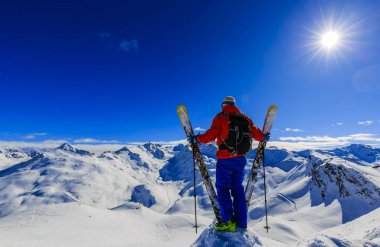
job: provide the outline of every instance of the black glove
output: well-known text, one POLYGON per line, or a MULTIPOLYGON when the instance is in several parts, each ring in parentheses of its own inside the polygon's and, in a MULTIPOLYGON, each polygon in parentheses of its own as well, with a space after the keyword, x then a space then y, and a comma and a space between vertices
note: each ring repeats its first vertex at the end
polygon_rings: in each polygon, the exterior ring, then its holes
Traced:
POLYGON ((270 133, 266 133, 264 136, 264 141, 267 142, 270 140, 270 133))
POLYGON ((196 143, 198 143, 197 139, 197 135, 190 135, 187 139, 191 144, 196 143))

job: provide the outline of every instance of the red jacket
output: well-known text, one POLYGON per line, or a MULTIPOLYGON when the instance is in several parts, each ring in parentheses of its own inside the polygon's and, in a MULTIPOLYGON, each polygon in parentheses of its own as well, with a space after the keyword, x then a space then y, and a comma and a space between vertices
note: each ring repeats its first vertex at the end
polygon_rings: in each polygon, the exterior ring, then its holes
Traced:
MULTIPOLYGON (((228 136, 228 132, 229 126, 228 127, 229 116, 222 114, 218 114, 213 120, 211 127, 203 134, 197 135, 197 141, 201 143, 208 143, 216 140, 216 145, 219 146, 222 142, 223 139, 226 140, 228 136)), ((258 141, 264 140, 264 135, 260 129, 255 126, 250 118, 244 114, 243 115, 247 117, 250 123, 251 131, 251 136, 258 141)), ((216 153, 217 158, 221 159, 232 158, 240 156, 245 156, 243 155, 238 155, 232 156, 228 150, 218 150, 217 155, 216 153)), ((223 107, 222 111, 226 113, 232 113, 230 114, 240 113, 240 110, 236 106, 232 105, 227 105, 223 107)))

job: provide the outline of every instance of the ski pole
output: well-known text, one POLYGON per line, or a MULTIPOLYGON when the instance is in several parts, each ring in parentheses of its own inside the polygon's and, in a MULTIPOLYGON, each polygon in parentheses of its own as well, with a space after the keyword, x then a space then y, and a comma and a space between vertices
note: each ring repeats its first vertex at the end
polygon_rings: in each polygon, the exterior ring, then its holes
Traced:
POLYGON ((266 193, 267 195, 266 188, 266 182, 265 165, 265 155, 264 155, 265 153, 263 149, 263 156, 262 154, 263 160, 263 170, 264 184, 265 200, 265 206, 266 222, 266 226, 264 227, 267 231, 267 233, 269 232, 269 228, 271 227, 268 226, 268 222, 267 207, 267 198, 266 193))
POLYGON ((193 168, 194 184, 194 200, 195 216, 195 231, 197 235, 197 227, 198 229, 197 220, 197 212, 196 195, 196 169, 195 160, 193 163, 193 168))

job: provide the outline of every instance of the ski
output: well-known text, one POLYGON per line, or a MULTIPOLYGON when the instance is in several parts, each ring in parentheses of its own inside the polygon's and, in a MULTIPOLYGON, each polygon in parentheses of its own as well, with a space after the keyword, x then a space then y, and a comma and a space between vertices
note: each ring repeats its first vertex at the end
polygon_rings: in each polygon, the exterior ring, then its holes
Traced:
MULTIPOLYGON (((256 149, 256 154, 249 177, 247 183, 245 190, 245 197, 248 208, 249 207, 253 192, 255 183, 256 183, 259 170, 260 167, 263 161, 264 154, 264 150, 266 145, 266 141, 261 141, 258 146, 257 151, 256 149)), ((270 133, 270 132, 278 111, 278 107, 275 105, 271 105, 268 110, 266 116, 263 129, 263 134, 270 133)))
MULTIPOLYGON (((198 145, 197 143, 190 143, 193 155, 193 161, 197 164, 203 180, 203 183, 205 187, 209 197, 217 222, 218 223, 222 223, 219 206, 218 207, 217 196, 215 189, 208 172, 204 161, 198 145)), ((181 122, 187 137, 194 135, 193 129, 191 125, 186 107, 183 105, 177 105, 177 113, 179 118, 181 122)))

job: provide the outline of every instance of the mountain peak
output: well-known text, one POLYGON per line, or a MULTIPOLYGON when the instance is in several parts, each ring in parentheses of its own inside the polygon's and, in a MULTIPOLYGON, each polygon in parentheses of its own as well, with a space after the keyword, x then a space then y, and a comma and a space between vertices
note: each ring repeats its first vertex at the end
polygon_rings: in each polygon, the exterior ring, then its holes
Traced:
POLYGON ((91 155, 93 154, 89 152, 84 150, 80 150, 76 148, 70 144, 66 142, 67 143, 64 143, 60 146, 55 150, 63 150, 69 152, 71 152, 82 155, 91 155))
POLYGON ((131 152, 128 147, 125 146, 120 149, 114 152, 117 154, 120 154, 126 152, 128 153, 131 152))
POLYGON ((146 143, 142 145, 147 149, 152 148, 162 147, 162 145, 157 143, 149 142, 146 143))
POLYGON ((380 160, 380 149, 377 149, 369 145, 359 144, 352 144, 350 145, 345 147, 332 150, 329 152, 341 157, 348 157, 353 156, 359 159, 369 163, 373 163, 380 160))
POLYGON ((64 143, 56 149, 60 149, 65 151, 76 152, 77 149, 71 145, 67 142, 65 143, 64 143))
POLYGON ((165 154, 163 150, 162 151, 162 146, 160 144, 156 144, 151 142, 149 142, 145 144, 144 143, 143 148, 144 148, 155 157, 155 158, 160 159, 164 158, 165 154))
POLYGON ((363 144, 352 144, 348 146, 345 148, 352 150, 364 149, 368 149, 372 150, 373 148, 372 146, 363 144))

